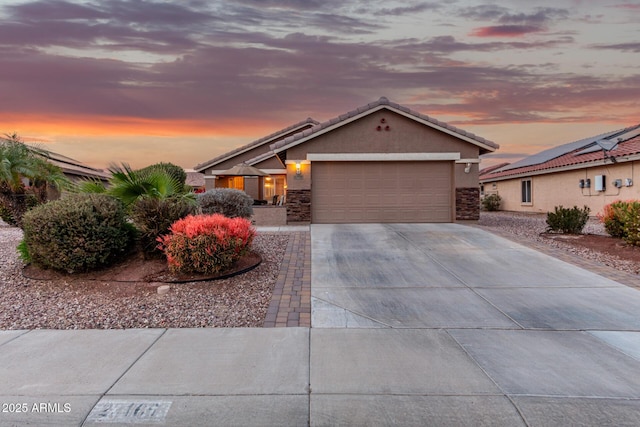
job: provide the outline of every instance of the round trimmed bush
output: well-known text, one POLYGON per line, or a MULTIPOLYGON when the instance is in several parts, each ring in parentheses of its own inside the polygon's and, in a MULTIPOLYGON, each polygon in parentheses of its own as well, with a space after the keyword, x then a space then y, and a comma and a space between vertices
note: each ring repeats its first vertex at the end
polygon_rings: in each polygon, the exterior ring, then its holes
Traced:
POLYGON ((482 207, 487 211, 498 211, 500 208, 502 199, 501 198, 498 194, 492 194, 485 196, 482 200, 482 207))
POLYGON ((196 209, 196 204, 194 200, 184 197, 172 197, 164 199, 160 199, 148 197, 142 197, 135 201, 130 207, 130 216, 138 232, 138 240, 145 255, 162 255, 160 250, 156 248, 158 244, 157 239, 160 235, 169 233, 169 229, 174 222, 189 215, 194 213, 196 209))
POLYGON ((113 197, 101 194, 72 194, 67 197, 41 205, 26 213, 23 220, 24 240, 30 257, 33 263, 42 267, 65 271, 70 273, 93 270, 110 265, 129 250, 135 233, 133 226, 128 223, 122 203, 113 197))
POLYGON ((213 214, 218 213, 230 218, 240 217, 249 219, 253 214, 253 198, 242 191, 228 188, 216 188, 197 195, 197 200, 203 214, 213 214))
POLYGON ((215 274, 227 270, 244 255, 250 251, 255 232, 249 220, 242 218, 229 218, 219 214, 211 215, 191 215, 175 222, 171 227, 171 233, 158 238, 161 248, 166 255, 169 267, 173 272, 215 274))

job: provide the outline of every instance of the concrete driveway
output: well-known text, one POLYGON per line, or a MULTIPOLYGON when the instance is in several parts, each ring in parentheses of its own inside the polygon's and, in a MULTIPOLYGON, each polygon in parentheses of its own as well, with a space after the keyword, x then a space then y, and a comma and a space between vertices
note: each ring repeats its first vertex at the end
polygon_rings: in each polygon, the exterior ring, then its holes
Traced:
POLYGON ((400 424, 418 424, 430 419, 434 424, 505 425, 640 425, 640 292, 476 228, 456 224, 312 225, 312 248, 311 411, 314 419, 346 422, 358 420, 365 424, 373 420, 401 420, 400 424), (351 417, 336 420, 335 414, 351 417))

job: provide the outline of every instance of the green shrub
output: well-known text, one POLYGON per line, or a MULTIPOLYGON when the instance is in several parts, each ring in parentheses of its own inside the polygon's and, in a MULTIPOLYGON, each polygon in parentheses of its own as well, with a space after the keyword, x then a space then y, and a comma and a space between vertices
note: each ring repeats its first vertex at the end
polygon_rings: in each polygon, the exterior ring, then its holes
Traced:
POLYGON ((183 186, 186 184, 187 174, 183 168, 174 164, 166 162, 161 162, 146 167, 137 171, 141 173, 146 173, 151 172, 155 170, 160 170, 165 172, 173 178, 179 183, 183 186))
POLYGON ((640 246, 640 201, 630 201, 625 203, 627 204, 622 216, 623 230, 623 235, 622 237, 625 242, 631 245, 640 246))
POLYGON ((159 238, 160 248, 165 252, 170 270, 174 272, 213 274, 226 270, 250 250, 255 231, 249 220, 242 218, 228 218, 219 214, 212 215, 191 215, 176 222, 171 227, 171 233, 159 238))
POLYGON ((173 197, 165 199, 160 199, 148 197, 142 197, 133 203, 130 207, 130 216, 134 224, 138 231, 138 241, 143 251, 146 255, 152 255, 156 254, 161 255, 161 251, 157 247, 158 244, 157 239, 160 235, 168 233, 171 226, 174 222, 187 216, 194 213, 196 209, 196 205, 193 200, 185 197, 173 197))
POLYGON ((70 273, 95 269, 109 265, 129 250, 133 235, 133 226, 127 222, 122 203, 110 196, 98 194, 73 194, 62 199, 38 206, 25 214, 23 221, 24 239, 30 256, 34 264, 47 268, 65 271, 70 273))
POLYGON ((25 240, 23 239, 22 239, 16 248, 20 259, 25 263, 27 264, 31 263, 31 257, 25 240))
POLYGON ((249 219, 253 214, 253 199, 243 191, 227 188, 217 188, 197 195, 197 200, 200 208, 203 214, 213 214, 218 213, 230 218, 240 217, 249 219))
POLYGON ((1 219, 6 223, 10 225, 16 225, 16 222, 10 209, 3 204, 1 200, 0 202, 0 219, 1 219))
POLYGON ((580 234, 582 231, 589 217, 590 208, 584 205, 584 208, 580 209, 576 206, 570 209, 560 206, 556 206, 553 212, 548 212, 546 222, 548 226, 547 231, 560 232, 570 234, 580 234))
POLYGON ((501 201, 502 201, 501 197, 497 194, 492 194, 488 195, 482 199, 482 204, 483 208, 487 211, 497 211, 500 209, 501 201))

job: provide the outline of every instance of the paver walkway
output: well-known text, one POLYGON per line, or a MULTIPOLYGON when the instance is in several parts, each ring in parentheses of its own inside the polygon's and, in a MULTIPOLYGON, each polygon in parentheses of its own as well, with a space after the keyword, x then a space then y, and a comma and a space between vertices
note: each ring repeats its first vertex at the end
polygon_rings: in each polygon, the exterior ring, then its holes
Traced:
POLYGON ((264 327, 311 327, 311 245, 310 232, 305 232, 291 232, 288 243, 265 320, 264 327))

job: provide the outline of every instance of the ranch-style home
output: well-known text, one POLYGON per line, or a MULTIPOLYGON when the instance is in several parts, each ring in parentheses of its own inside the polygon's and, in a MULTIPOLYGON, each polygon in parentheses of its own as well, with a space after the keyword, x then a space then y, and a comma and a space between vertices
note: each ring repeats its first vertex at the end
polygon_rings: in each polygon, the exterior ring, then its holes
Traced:
POLYGON ((279 207, 285 212, 286 222, 340 223, 403 222, 450 222, 479 219, 478 163, 480 155, 495 151, 499 145, 383 98, 322 123, 309 119, 196 166, 194 170, 204 173, 207 188, 228 187, 242 189, 254 198, 279 207), (237 165, 247 170, 249 165, 268 176, 250 172, 241 176, 230 171, 237 165))
POLYGON ((640 124, 630 127, 560 145, 525 158, 512 164, 504 164, 482 170, 480 174, 480 183, 483 195, 498 194, 502 200, 501 209, 511 211, 536 212, 546 212, 553 211, 555 206, 574 207, 589 206, 592 216, 601 213, 605 205, 617 200, 640 199, 640 124))

